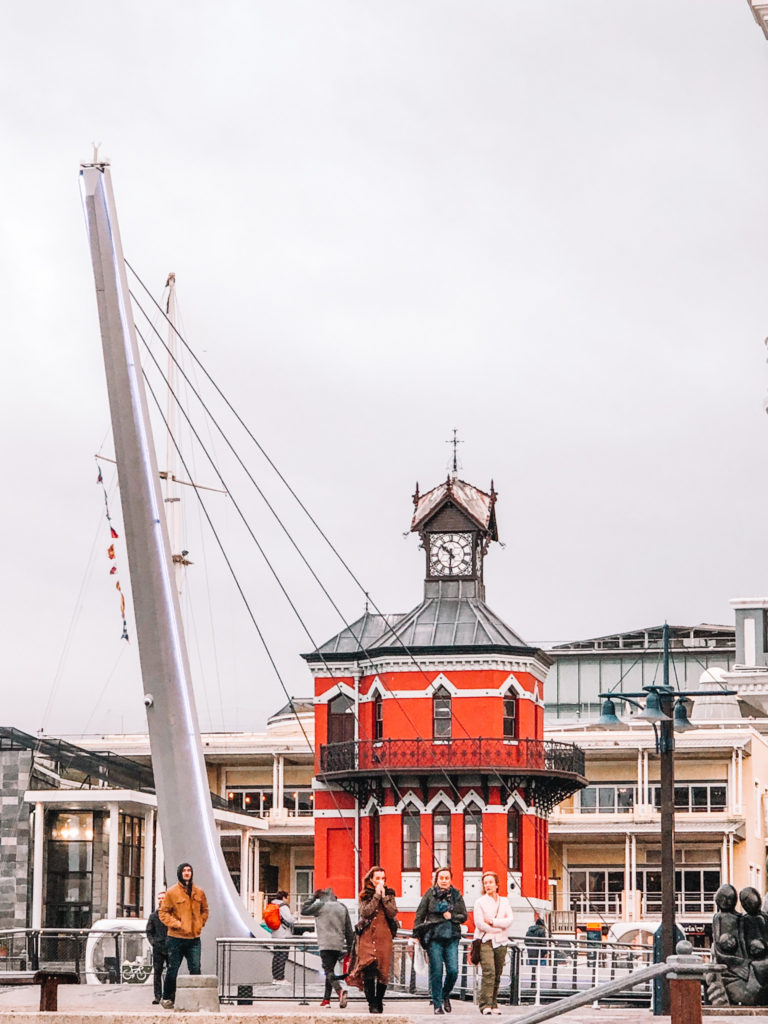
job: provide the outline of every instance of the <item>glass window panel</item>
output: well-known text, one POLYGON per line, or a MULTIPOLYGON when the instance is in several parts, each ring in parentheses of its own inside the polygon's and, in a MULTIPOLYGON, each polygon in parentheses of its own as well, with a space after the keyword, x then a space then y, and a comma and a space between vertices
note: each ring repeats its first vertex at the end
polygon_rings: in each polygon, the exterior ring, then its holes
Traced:
POLYGON ((621 893, 624 888, 624 871, 607 871, 607 887, 609 893, 621 893))
POLYGON ((617 811, 624 813, 630 812, 634 805, 634 788, 627 786, 617 787, 617 811))
POLYGON ((470 808, 465 811, 464 819, 465 839, 465 868, 469 870, 476 870, 482 867, 482 819, 481 812, 475 808, 470 808))
POLYGON ((693 810, 707 811, 708 807, 708 786, 693 786, 691 789, 691 805, 693 810))
POLYGON ((675 808, 684 811, 689 809, 690 791, 688 786, 675 786, 674 795, 674 804, 675 808))
POLYGON ((710 809, 713 811, 720 811, 725 810, 726 804, 726 789, 725 785, 715 785, 710 787, 710 809))
POLYGON ((698 894, 701 890, 701 870, 685 870, 683 873, 683 891, 687 894, 698 894))
POLYGON ((516 809, 510 808, 507 814, 508 844, 508 870, 513 871, 519 870, 519 815, 516 809))
POLYGON ((588 874, 588 883, 590 895, 603 896, 605 892, 606 881, 605 872, 599 871, 590 871, 588 874))
POLYGON ((409 805, 405 810, 402 820, 403 824, 403 870, 417 870, 420 865, 420 814, 419 809, 409 805))
POLYGON ((616 796, 615 788, 610 786, 600 786, 598 789, 598 805, 600 813, 611 813, 615 810, 616 796))
POLYGON ((582 790, 580 796, 582 813, 593 813, 596 811, 597 791, 596 787, 592 786, 589 786, 582 790))
POLYGON ((433 813, 433 847, 434 867, 450 865, 451 855, 451 810, 443 806, 438 806, 433 813))
POLYGON ((570 889, 573 894, 580 894, 586 892, 586 871, 570 871, 570 889))
POLYGON ((709 869, 702 872, 702 881, 704 893, 709 895, 711 898, 720 886, 720 870, 709 869))

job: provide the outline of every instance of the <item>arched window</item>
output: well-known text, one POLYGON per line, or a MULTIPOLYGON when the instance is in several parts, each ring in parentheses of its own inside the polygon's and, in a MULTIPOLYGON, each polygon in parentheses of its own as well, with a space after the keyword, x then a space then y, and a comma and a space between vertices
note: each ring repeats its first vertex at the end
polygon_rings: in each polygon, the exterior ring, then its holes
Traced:
POLYGON ((408 804, 403 808, 402 821, 402 859, 403 871, 414 871, 419 869, 420 865, 420 811, 414 804, 408 804))
POLYGON ((509 809, 507 813, 508 851, 508 871, 520 871, 519 840, 519 811, 514 807, 509 809))
POLYGON ((504 739, 518 739, 517 705, 517 696, 513 688, 510 687, 505 693, 503 697, 503 735, 504 739))
POLYGON ((464 813, 464 852, 465 870, 480 870, 482 866, 482 811, 477 805, 469 804, 464 813))
POLYGON ((449 866, 451 862, 451 810, 446 804, 440 803, 433 809, 433 855, 434 867, 449 866))
POLYGON ((452 724, 451 701, 451 694, 445 687, 440 686, 433 692, 433 739, 450 739, 452 724))
POLYGON ((346 742, 354 740, 354 702, 348 695, 340 693, 331 700, 328 705, 328 743, 335 743, 346 742))
MULTIPOLYGON (((377 692, 373 702, 373 737, 374 741, 379 741, 383 739, 383 702, 381 694, 377 692)), ((379 863, 377 860, 373 863, 379 863)))
POLYGON ((380 829, 380 817, 378 809, 374 807, 371 812, 370 816, 371 828, 371 860, 372 864, 376 865, 381 863, 380 829))

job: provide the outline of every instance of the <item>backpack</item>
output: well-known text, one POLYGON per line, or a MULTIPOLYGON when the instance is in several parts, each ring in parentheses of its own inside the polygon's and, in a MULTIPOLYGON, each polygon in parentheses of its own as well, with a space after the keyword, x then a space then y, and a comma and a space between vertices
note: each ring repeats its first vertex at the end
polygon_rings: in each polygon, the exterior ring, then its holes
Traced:
POLYGON ((264 922, 272 931, 278 930, 282 923, 280 912, 280 906, 275 903, 270 903, 264 910, 263 916, 264 922))

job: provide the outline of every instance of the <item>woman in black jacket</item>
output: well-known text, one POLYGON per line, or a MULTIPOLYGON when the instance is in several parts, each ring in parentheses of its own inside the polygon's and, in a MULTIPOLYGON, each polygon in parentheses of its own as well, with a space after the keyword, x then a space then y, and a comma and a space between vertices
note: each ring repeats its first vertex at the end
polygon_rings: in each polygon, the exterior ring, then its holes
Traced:
POLYGON ((436 870, 433 880, 433 885, 423 896, 416 913, 412 930, 426 950, 429 966, 430 992, 435 1014, 451 1013, 450 995, 458 976, 458 949, 461 932, 460 926, 468 917, 462 894, 452 886, 452 874, 450 868, 443 867, 436 870))

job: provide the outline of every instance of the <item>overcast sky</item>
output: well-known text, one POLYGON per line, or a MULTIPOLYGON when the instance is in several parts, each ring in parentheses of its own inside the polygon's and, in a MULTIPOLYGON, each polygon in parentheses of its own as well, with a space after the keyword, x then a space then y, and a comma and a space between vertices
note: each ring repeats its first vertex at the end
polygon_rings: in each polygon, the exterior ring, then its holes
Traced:
MULTIPOLYGON (((120 641, 120 617, 93 454, 113 454, 92 275, 78 185, 78 168, 96 140, 110 160, 126 256, 157 296, 175 270, 185 335, 383 610, 406 612, 420 600, 424 557, 408 531, 414 482, 426 491, 447 474, 451 429, 459 429, 461 476, 483 488, 495 481, 501 539, 486 559, 488 604, 528 641, 575 639, 660 623, 732 622, 729 598, 768 593, 765 336, 768 332, 768 45, 744 0, 569 0, 472 0, 62 4, 48 1, 6 7, 1 44, 3 195, 0 295, 5 337, 0 403, 3 475, 1 603, 4 724, 57 734, 144 728, 136 640, 120 641)), ((198 531, 199 514, 189 491, 184 542, 193 561, 184 601, 202 728, 255 729, 285 698, 212 545, 198 531)), ((298 654, 340 629, 343 622, 243 489, 242 504, 307 624, 302 629, 220 495, 209 499, 282 678, 292 694, 308 694, 312 681, 298 654)), ((349 622, 362 612, 363 597, 284 498, 261 460, 240 436, 236 442, 349 622)), ((104 463, 116 524, 121 527, 113 467, 104 463)), ((216 486, 212 471, 197 455, 198 482, 216 486)), ((122 537, 116 547, 120 579, 128 583, 122 537)))

